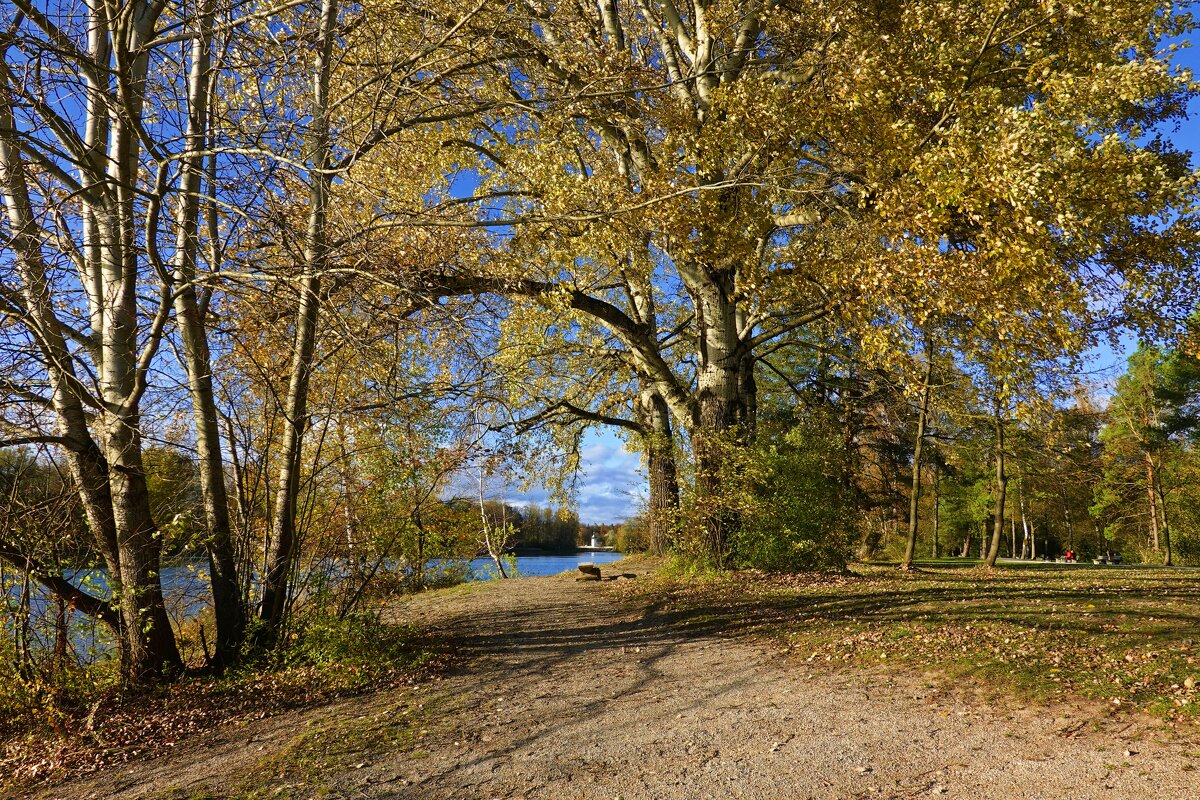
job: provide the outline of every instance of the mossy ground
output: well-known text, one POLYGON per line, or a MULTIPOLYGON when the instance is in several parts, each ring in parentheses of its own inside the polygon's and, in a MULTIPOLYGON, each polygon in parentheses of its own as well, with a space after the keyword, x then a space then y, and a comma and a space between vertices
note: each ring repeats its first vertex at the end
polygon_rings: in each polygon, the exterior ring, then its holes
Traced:
POLYGON ((267 750, 262 758, 240 773, 227 775, 221 794, 192 793, 184 789, 167 789, 157 800, 222 800, 233 797, 243 800, 305 800, 336 795, 338 781, 367 765, 377 756, 385 753, 392 758, 404 753, 413 760, 425 756, 421 746, 425 737, 446 723, 440 714, 448 699, 440 696, 410 693, 401 700, 365 709, 368 713, 353 715, 332 715, 311 719, 280 747, 267 750))

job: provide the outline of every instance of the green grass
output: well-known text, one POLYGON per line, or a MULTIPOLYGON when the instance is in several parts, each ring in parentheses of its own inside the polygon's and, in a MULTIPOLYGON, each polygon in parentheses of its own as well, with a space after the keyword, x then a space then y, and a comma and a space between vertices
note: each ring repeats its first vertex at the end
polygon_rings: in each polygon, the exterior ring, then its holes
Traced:
POLYGON ((333 717, 324 720, 296 736, 282 748, 263 758, 249 773, 238 780, 234 797, 255 800, 270 798, 306 798, 327 796, 333 791, 329 781, 384 753, 405 753, 411 758, 420 758, 423 754, 418 747, 430 728, 438 723, 437 709, 445 702, 444 697, 418 701, 405 701, 374 710, 369 714, 353 718, 333 717))
POLYGON ((1074 697, 1103 702, 1117 708, 1137 708, 1168 719, 1200 715, 1200 571, 1060 565, 1012 565, 988 571, 963 558, 920 563, 916 572, 902 573, 885 566, 854 566, 853 574, 837 576, 774 576, 757 573, 738 573, 696 581, 667 576, 642 584, 638 592, 656 596, 657 608, 693 630, 741 628, 773 637, 795 660, 808 663, 868 665, 915 671, 934 670, 952 679, 966 678, 1035 699, 1074 697))
POLYGON ((419 699, 410 695, 403 700, 372 708, 360 716, 331 715, 309 724, 279 748, 272 750, 242 774, 225 775, 220 792, 191 793, 183 789, 171 789, 157 795, 156 800, 265 800, 269 799, 290 800, 342 796, 333 784, 338 777, 367 764, 380 755, 402 753, 413 759, 424 756, 418 747, 430 728, 438 725, 437 711, 446 700, 439 697, 419 699))

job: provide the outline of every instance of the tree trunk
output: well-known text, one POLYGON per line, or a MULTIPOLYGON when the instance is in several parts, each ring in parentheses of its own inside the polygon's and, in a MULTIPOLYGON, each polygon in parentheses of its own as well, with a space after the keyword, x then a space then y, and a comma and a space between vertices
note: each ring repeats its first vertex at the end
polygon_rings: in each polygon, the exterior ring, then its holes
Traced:
POLYGON ((216 648, 212 664, 220 670, 232 664, 239 654, 245 631, 245 609, 238 579, 232 533, 206 325, 195 286, 200 207, 201 181, 204 169, 203 152, 208 139, 210 59, 214 3, 207 0, 200 11, 199 34, 193 43, 188 92, 189 105, 186 138, 189 151, 197 154, 183 160, 179 203, 176 210, 177 236, 172 276, 176 288, 175 309, 192 406, 201 492, 207 529, 206 546, 216 629, 216 648))
POLYGON ((926 366, 918 415, 918 422, 913 457, 909 510, 907 542, 901 568, 911 569, 917 541, 919 524, 919 505, 921 486, 922 455, 930 400, 933 365, 933 348, 931 339, 926 340, 926 366))
POLYGON ((941 472, 937 461, 935 457, 934 466, 934 512, 933 543, 932 554, 934 559, 940 558, 940 545, 939 541, 940 527, 940 478, 941 472))
POLYGON ((1146 475, 1146 489, 1149 508, 1149 523, 1152 547, 1155 553, 1160 552, 1160 544, 1158 510, 1157 498, 1155 489, 1157 477, 1152 456, 1147 451, 1144 456, 1146 475))
POLYGON ((656 555, 664 555, 669 547, 672 528, 677 518, 680 500, 674 443, 669 410, 663 397, 651 388, 644 388, 638 396, 638 417, 643 430, 642 438, 647 460, 649 487, 649 550, 656 555))
POLYGON ((328 97, 338 6, 337 0, 323 0, 313 76, 312 118, 307 159, 310 166, 309 208, 304 257, 288 390, 284 407, 284 435, 279 457, 281 461, 260 614, 263 625, 262 644, 273 644, 284 624, 295 555, 297 516, 303 436, 308 420, 307 405, 320 308, 321 275, 327 256, 327 215, 331 160, 328 97))
POLYGON ((120 580, 115 596, 122 614, 129 661, 124 672, 126 679, 140 683, 178 674, 182 669, 182 662, 165 606, 159 574, 162 544, 161 536, 151 517, 148 490, 142 460, 137 417, 110 421, 106 441, 115 524, 117 529, 120 564, 120 580))
POLYGON ((1005 448, 1004 425, 999 402, 997 402, 995 409, 994 428, 996 440, 995 447, 995 497, 993 515, 993 525, 991 541, 986 558, 986 564, 990 568, 995 566, 999 554, 1000 544, 1002 539, 1007 483, 1008 479, 1005 470, 1005 448))
POLYGON ((751 438, 756 412, 756 389, 753 373, 753 362, 741 339, 735 288, 736 269, 728 265, 717 267, 695 264, 681 269, 695 308, 697 337, 697 403, 691 433, 695 456, 695 482, 702 523, 705 554, 714 566, 724 566, 728 552, 728 539, 740 524, 738 514, 729 501, 728 490, 739 491, 737 455, 751 438))
POLYGON ((714 566, 724 566, 729 537, 739 524, 738 516, 723 496, 735 477, 731 472, 736 466, 730 457, 742 444, 742 434, 737 428, 743 412, 739 398, 739 371, 736 366, 710 364, 700 375, 698 420, 692 437, 695 451, 697 493, 703 519, 704 550, 714 566))
POLYGON ((1024 541, 1029 543, 1031 560, 1036 558, 1036 538, 1028 519, 1026 501, 1024 493, 1024 485, 1023 476, 1019 476, 1018 489, 1018 494, 1020 518, 1024 541))
MULTIPOLYGON (((507 541, 507 521, 503 519, 498 530, 488 518, 485 503, 485 472, 482 465, 479 469, 478 490, 479 506, 482 528, 483 543, 501 578, 505 579, 510 578, 502 562, 503 549, 507 541)), ((505 507, 502 501, 501 505, 502 513, 505 507)))
POLYGON ((275 492, 274 512, 265 562, 265 573, 260 613, 263 624, 260 645, 271 646, 282 629, 296 553, 297 525, 303 440, 308 421, 307 407, 319 312, 320 277, 314 274, 305 277, 301 283, 288 391, 283 408, 283 439, 278 453, 281 464, 275 492))
POLYGON ((123 672, 127 680, 144 682, 176 674, 183 666, 166 610, 159 575, 162 541, 151 515, 146 477, 142 461, 140 400, 150 359, 161 340, 161 329, 168 306, 164 305, 148 327, 146 345, 139 343, 138 283, 140 247, 137 230, 141 204, 139 155, 141 139, 135 124, 143 115, 150 53, 142 46, 150 40, 162 6, 137 1, 128 15, 113 19, 96 7, 97 21, 109 34, 116 94, 107 96, 94 113, 110 115, 105 169, 106 197, 92 208, 91 216, 98 221, 89 275, 98 285, 101 297, 98 303, 100 356, 97 366, 99 394, 105 408, 100 426, 109 479, 120 564, 120 580, 116 596, 124 621, 129 660, 123 672))
POLYGON ((1173 559, 1167 505, 1165 495, 1162 485, 1160 470, 1156 470, 1155 474, 1156 486, 1162 514, 1162 526, 1164 550, 1164 558, 1163 562, 1165 566, 1173 566, 1173 559))

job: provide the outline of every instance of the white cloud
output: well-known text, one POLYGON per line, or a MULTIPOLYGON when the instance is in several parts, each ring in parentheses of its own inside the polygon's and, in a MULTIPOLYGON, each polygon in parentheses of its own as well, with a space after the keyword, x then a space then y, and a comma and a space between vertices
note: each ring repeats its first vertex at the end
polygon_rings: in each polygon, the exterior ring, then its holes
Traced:
POLYGON ((642 473, 640 456, 627 450, 624 443, 611 431, 589 434, 583 453, 583 473, 578 497, 580 520, 586 523, 614 522, 623 520, 636 513, 645 496, 645 479, 642 473))
MULTIPOLYGON (((619 522, 637 513, 645 495, 645 478, 641 471, 640 456, 627 450, 621 440, 609 431, 587 433, 581 450, 582 462, 578 484, 577 501, 580 520, 585 523, 604 523, 619 522)), ((553 503, 545 489, 535 488, 528 492, 511 494, 505 499, 514 505, 524 506, 530 503, 545 506, 553 503)))

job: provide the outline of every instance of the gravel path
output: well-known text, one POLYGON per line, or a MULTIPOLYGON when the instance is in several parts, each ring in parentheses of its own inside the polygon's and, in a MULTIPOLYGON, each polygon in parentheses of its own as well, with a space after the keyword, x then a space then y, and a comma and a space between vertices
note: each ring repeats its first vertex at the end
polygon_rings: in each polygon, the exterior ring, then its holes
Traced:
MULTIPOLYGON (((471 591, 427 594, 396 607, 396 614, 436 627, 460 642, 463 657, 459 671, 422 692, 427 701, 440 703, 439 723, 421 732, 416 749, 375 751, 343 772, 321 776, 322 797, 481 800, 508 798, 655 800, 669 798, 969 798, 973 800, 1029 798, 1191 798, 1200 794, 1200 753, 1141 720, 1108 718, 1091 709, 1012 708, 934 691, 918 676, 898 677, 852 670, 819 671, 750 639, 716 632, 728 626, 683 625, 670 611, 624 605, 604 586, 560 577, 502 582, 471 591)), ((401 699, 381 691, 334 707, 276 717, 116 775, 105 775, 85 786, 60 787, 44 797, 229 797, 230 778, 251 755, 288 746, 289 738, 316 719, 389 713, 401 699)))

